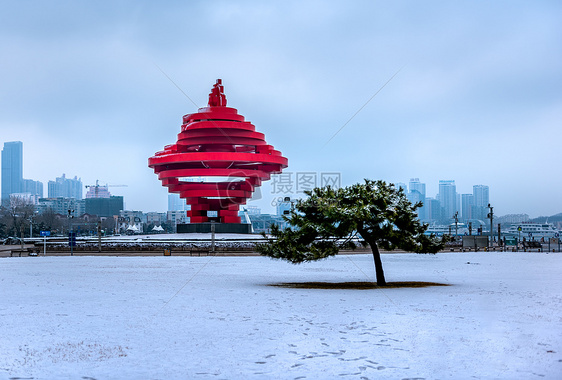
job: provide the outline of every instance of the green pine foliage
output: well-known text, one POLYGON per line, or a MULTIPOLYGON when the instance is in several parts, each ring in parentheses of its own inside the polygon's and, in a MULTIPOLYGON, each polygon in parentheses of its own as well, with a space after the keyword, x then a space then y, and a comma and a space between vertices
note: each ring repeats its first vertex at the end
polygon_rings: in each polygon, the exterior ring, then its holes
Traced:
POLYGON ((414 204, 409 202, 403 190, 383 181, 366 180, 364 182, 347 187, 336 189, 330 187, 318 188, 305 192, 308 197, 298 201, 289 215, 284 217, 289 223, 291 227, 282 230, 275 226, 271 227, 271 236, 266 243, 260 244, 255 248, 260 254, 278 259, 283 259, 295 264, 322 259, 335 255, 343 248, 355 248, 358 240, 371 247, 375 263, 375 269, 378 285, 386 285, 380 257, 379 247, 388 250, 396 248, 419 253, 435 253, 443 248, 444 242, 433 236, 428 236, 424 234, 428 226, 417 219, 416 210, 422 206, 421 202, 414 204))

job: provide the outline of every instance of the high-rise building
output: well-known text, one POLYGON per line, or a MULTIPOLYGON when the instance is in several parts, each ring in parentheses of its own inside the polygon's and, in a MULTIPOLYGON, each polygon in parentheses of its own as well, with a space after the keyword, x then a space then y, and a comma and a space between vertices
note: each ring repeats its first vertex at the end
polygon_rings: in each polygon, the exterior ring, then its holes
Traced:
POLYGON ((406 184, 401 182, 397 182, 396 184, 395 182, 395 187, 397 190, 401 188, 403 189, 405 194, 408 192, 408 189, 406 184))
POLYGON ((426 211, 425 220, 432 222, 439 222, 441 221, 443 217, 443 213, 442 208, 440 203, 437 199, 431 198, 426 198, 426 204, 425 202, 426 211))
POLYGON ((443 212, 443 220, 446 221, 453 218, 457 210, 457 195, 455 181, 453 180, 439 180, 439 199, 443 212))
POLYGON ((23 143, 20 141, 15 141, 11 142, 5 142, 4 145, 1 156, 1 177, 2 181, 1 186, 1 201, 2 205, 7 205, 11 194, 18 193, 22 193, 23 177, 23 143))
POLYGON ((461 197, 461 215, 462 219, 466 220, 473 219, 472 212, 472 211, 474 204, 474 198, 473 194, 462 194, 461 197))
POLYGON ((483 185, 474 185, 473 188, 474 201, 474 205, 480 207, 487 207, 489 203, 489 186, 483 185))
POLYGON ((419 178, 411 178, 409 182, 409 190, 410 192, 414 191, 419 192, 422 196, 424 199, 426 196, 426 184, 419 181, 419 178))
POLYGON ((411 178, 409 182, 409 191, 407 194, 408 200, 413 204, 418 202, 422 202, 423 206, 417 210, 419 219, 425 220, 427 216, 426 193, 426 187, 425 183, 421 183, 418 178, 411 178))
POLYGON ((75 176, 74 178, 66 178, 64 173, 61 177, 57 177, 55 181, 48 181, 48 197, 51 198, 63 197, 68 198, 82 199, 83 190, 83 186, 82 181, 75 176))
POLYGON ((185 211, 189 209, 188 205, 187 205, 185 200, 180 198, 179 194, 175 193, 170 193, 172 194, 168 194, 168 211, 185 211))
POLYGON ((485 219, 488 213, 489 195, 489 186, 483 185, 474 185, 473 188, 474 203, 473 212, 473 219, 485 219))
POLYGON ((104 198, 106 199, 111 197, 111 195, 108 189, 108 186, 102 186, 97 184, 94 186, 86 186, 90 188, 89 189, 86 194, 85 198, 88 199, 104 198))
POLYGON ((28 193, 32 196, 36 197, 37 198, 42 198, 43 196, 43 183, 39 181, 29 180, 31 179, 23 179, 22 182, 22 193, 28 193))
POLYGON ((21 198, 37 200, 38 198, 43 197, 43 185, 41 182, 23 178, 23 143, 20 141, 6 142, 2 151, 1 160, 1 176, 2 180, 1 199, 2 206, 8 204, 11 194, 17 194, 21 198))
MULTIPOLYGON (((187 203, 185 199, 180 198, 179 194, 175 193, 169 193, 168 196, 168 211, 188 211, 192 208, 187 203)), ((206 177, 188 177, 186 178, 182 178, 182 181, 189 182, 199 183, 206 182, 206 177)))

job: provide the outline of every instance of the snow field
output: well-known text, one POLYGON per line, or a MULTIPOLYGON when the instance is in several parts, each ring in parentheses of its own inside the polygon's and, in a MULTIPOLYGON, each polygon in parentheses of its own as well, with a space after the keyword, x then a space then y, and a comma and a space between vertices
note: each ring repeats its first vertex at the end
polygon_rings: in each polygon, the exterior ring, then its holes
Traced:
POLYGON ((294 265, 261 257, 49 257, 0 259, 0 379, 21 378, 46 379, 350 379, 534 379, 559 379, 562 372, 562 256, 558 254, 522 253, 443 253, 435 255, 385 254, 382 259, 388 281, 426 281, 450 284, 440 287, 356 290, 291 289, 268 286, 275 283, 318 281, 335 282, 374 281, 371 255, 339 256, 318 262, 294 265))

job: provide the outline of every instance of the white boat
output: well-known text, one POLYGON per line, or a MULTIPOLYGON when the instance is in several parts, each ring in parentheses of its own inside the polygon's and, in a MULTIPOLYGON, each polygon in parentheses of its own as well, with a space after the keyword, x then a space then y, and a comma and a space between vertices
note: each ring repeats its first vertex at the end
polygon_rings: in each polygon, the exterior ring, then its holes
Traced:
POLYGON ((559 232, 552 224, 546 223, 521 223, 513 225, 507 229, 501 231, 502 235, 509 236, 513 236, 517 237, 530 239, 553 238, 559 237, 559 232))
MULTIPOLYGON (((455 236, 469 235, 470 232, 468 227, 465 223, 460 222, 459 221, 455 227, 455 223, 448 225, 438 225, 434 224, 429 226, 425 233, 427 235, 433 234, 437 236, 448 235, 455 236)), ((477 229, 473 229, 472 233, 475 234, 477 229)))

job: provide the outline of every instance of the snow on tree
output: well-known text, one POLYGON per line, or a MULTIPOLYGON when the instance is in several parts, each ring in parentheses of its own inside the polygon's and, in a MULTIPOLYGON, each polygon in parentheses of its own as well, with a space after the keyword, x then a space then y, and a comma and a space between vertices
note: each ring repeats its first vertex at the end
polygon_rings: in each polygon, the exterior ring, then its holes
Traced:
POLYGON ((377 285, 382 286, 386 285, 379 249, 392 249, 396 248, 418 253, 435 253, 443 248, 444 242, 433 235, 425 235, 428 225, 420 222, 415 211, 422 206, 421 201, 413 205, 407 198, 403 189, 380 180, 376 181, 366 179, 363 183, 337 189, 329 187, 319 188, 304 192, 308 197, 297 202, 288 216, 284 216, 291 226, 283 230, 273 224, 268 242, 257 245, 256 249, 262 255, 278 259, 283 259, 295 264, 322 259, 338 254, 340 248, 356 248, 357 241, 370 246, 374 260, 377 285))

